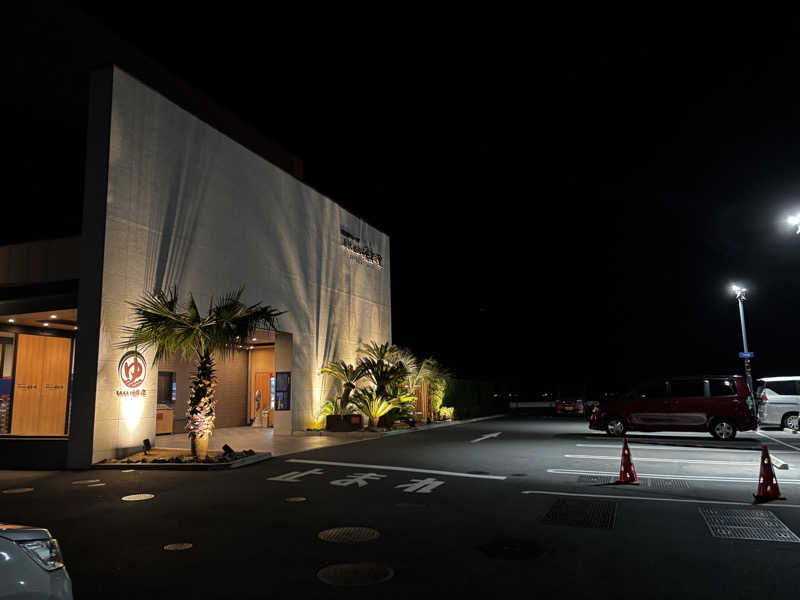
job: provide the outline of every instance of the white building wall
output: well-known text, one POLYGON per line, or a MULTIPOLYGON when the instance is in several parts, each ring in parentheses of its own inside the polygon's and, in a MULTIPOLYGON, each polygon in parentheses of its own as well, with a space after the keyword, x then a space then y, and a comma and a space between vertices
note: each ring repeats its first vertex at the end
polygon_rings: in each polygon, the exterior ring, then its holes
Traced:
POLYGON ((292 334, 292 426, 295 431, 311 426, 325 392, 319 369, 325 361, 336 358, 353 359, 357 345, 372 340, 383 342, 391 339, 389 238, 323 196, 209 126, 123 72, 115 68, 110 139, 107 213, 93 461, 111 456, 154 435, 157 369, 150 369, 144 385, 148 395, 135 407, 121 403, 113 391, 119 388, 117 363, 123 352, 113 347, 123 338, 121 329, 132 317, 126 302, 140 297, 143 291, 177 286, 183 298, 191 290, 202 310, 212 298, 245 284, 245 302, 261 302, 288 312, 279 319, 280 330, 292 334), (383 268, 359 262, 342 246, 341 227, 383 257, 383 268))

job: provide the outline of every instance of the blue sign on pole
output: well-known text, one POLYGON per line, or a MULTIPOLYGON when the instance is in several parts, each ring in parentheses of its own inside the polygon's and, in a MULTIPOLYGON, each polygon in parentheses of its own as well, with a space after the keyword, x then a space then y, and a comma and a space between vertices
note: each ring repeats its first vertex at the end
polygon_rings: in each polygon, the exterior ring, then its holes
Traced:
POLYGON ((754 357, 754 353, 752 352, 739 352, 739 358, 746 359, 750 359, 754 357))

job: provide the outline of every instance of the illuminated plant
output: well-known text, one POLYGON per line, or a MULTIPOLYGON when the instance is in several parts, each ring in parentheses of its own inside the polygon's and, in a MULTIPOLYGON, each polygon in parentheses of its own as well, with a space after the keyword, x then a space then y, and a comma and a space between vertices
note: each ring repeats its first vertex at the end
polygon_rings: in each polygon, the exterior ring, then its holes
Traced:
POLYGON ((321 373, 332 376, 342 384, 342 391, 341 395, 327 400, 323 405, 322 410, 322 415, 343 415, 348 408, 350 403, 350 397, 352 393, 356 388, 358 384, 366 375, 364 364, 358 363, 355 366, 344 361, 330 361, 321 368, 321 373))
POLYGON ((154 364, 167 357, 176 356, 186 359, 193 357, 197 360, 196 373, 192 378, 187 406, 187 431, 192 444, 192 455, 202 458, 206 457, 208 442, 214 428, 216 375, 214 369, 214 356, 228 357, 234 354, 253 334, 257 328, 277 330, 277 316, 284 313, 260 303, 246 305, 241 300, 244 287, 216 299, 212 298, 206 316, 201 315, 191 292, 184 307, 178 305, 178 294, 175 288, 145 294, 140 300, 129 303, 134 313, 134 325, 122 328, 128 338, 117 346, 121 348, 155 348, 154 364))

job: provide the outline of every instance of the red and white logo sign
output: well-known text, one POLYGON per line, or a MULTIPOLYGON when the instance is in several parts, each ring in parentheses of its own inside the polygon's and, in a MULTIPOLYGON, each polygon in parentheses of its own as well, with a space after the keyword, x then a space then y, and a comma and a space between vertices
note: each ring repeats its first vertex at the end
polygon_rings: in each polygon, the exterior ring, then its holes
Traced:
POLYGON ((128 388, 137 388, 143 383, 146 375, 146 362, 143 356, 137 351, 130 351, 123 355, 118 366, 118 371, 120 379, 123 385, 128 388))

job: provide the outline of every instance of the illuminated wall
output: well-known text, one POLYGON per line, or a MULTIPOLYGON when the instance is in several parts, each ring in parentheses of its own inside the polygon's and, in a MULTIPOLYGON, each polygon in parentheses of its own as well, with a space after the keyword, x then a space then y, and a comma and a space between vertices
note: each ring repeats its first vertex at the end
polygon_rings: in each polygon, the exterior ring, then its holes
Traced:
POLYGON ((147 396, 129 397, 116 395, 120 387, 117 365, 123 352, 114 348, 131 316, 126 301, 139 297, 143 291, 176 285, 183 295, 191 290, 203 308, 212 296, 246 284, 246 302, 262 301, 288 313, 279 319, 280 330, 291 334, 292 412, 281 421, 284 434, 311 426, 320 400, 327 392, 317 371, 325 361, 335 358, 353 359, 359 343, 391 340, 389 238, 307 186, 225 136, 123 72, 115 68, 113 80, 106 221, 94 435, 93 462, 120 453, 154 436, 157 369, 149 369, 142 387, 147 396))

